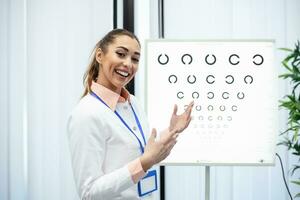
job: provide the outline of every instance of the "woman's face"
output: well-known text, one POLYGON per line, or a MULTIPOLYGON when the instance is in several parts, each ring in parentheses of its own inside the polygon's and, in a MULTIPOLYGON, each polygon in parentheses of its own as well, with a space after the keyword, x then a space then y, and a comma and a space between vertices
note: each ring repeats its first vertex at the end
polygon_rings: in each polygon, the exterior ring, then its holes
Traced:
POLYGON ((140 47, 138 42, 130 37, 125 35, 116 37, 113 43, 109 44, 105 53, 99 48, 96 52, 96 59, 100 64, 100 68, 97 82, 115 92, 120 93, 122 88, 133 78, 137 70, 140 57, 140 47))

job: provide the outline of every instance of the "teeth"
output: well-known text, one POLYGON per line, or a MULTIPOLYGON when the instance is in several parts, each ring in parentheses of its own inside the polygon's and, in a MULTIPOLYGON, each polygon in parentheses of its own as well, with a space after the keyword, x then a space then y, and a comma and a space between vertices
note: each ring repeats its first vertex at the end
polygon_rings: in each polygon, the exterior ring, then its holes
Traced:
POLYGON ((129 73, 118 70, 116 70, 117 73, 125 77, 126 77, 130 74, 129 73))

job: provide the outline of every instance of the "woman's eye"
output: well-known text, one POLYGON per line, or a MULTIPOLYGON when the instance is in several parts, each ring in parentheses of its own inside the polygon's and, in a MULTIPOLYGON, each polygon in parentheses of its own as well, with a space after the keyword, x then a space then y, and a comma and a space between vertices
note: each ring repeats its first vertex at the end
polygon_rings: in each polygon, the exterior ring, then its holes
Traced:
POLYGON ((119 57, 125 57, 125 53, 120 52, 116 52, 119 57))
POLYGON ((137 63, 139 62, 139 59, 135 58, 132 58, 133 61, 137 63))

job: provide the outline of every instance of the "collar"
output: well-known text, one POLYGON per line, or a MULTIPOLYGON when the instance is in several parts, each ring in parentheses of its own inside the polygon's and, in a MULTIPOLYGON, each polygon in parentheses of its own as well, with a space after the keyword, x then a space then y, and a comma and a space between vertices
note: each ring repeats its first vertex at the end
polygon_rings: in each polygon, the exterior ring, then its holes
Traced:
POLYGON ((124 88, 121 89, 121 94, 118 94, 109 89, 104 86, 93 81, 92 82, 91 87, 91 91, 92 91, 98 96, 108 105, 110 109, 114 111, 116 110, 116 106, 118 102, 125 102, 128 100, 130 103, 130 93, 124 88))

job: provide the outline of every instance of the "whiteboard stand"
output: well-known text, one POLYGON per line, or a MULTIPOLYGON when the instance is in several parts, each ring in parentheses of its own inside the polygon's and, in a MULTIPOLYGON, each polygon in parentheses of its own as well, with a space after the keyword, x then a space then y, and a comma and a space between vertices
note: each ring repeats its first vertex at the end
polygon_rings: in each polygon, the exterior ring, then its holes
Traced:
POLYGON ((205 166, 205 200, 209 200, 210 198, 210 166, 205 166))

